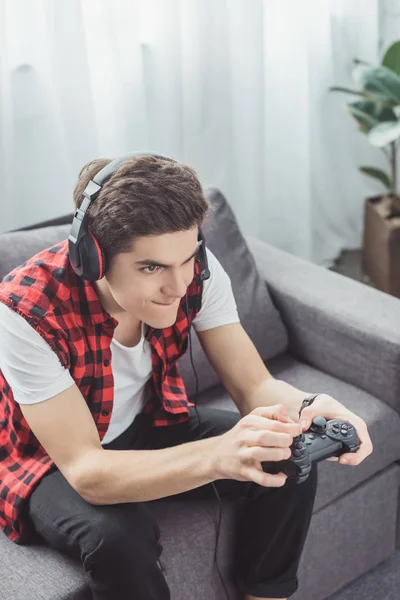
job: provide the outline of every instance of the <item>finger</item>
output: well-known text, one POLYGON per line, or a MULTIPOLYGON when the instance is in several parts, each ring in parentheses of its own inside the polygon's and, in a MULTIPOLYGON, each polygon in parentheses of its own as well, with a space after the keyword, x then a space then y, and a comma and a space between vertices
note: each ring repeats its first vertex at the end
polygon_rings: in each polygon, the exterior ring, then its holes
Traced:
POLYGON ((297 419, 296 421, 294 420, 288 415, 283 414, 278 420, 283 422, 292 423, 299 423, 299 421, 297 419))
POLYGON ((339 459, 340 464, 350 465, 354 466, 358 465, 361 461, 357 455, 356 457, 356 453, 344 453, 339 459))
POLYGON ((338 462, 339 460, 339 458, 337 457, 329 457, 331 458, 326 459, 330 461, 334 461, 338 462))
POLYGON ((242 460, 263 462, 266 461, 279 461, 286 460, 291 457, 291 452, 290 448, 265 448, 257 446, 252 446, 241 450, 241 454, 242 460))
POLYGON ((293 435, 285 432, 272 431, 266 430, 260 430, 248 429, 245 434, 245 441, 247 446, 274 447, 279 447, 288 448, 293 442, 293 435))
POLYGON ((349 453, 344 453, 339 459, 342 464, 357 465, 361 463, 372 452, 372 448, 370 449, 362 443, 359 450, 357 452, 349 453))
POLYGON ((340 463, 345 464, 354 465, 354 466, 359 464, 373 452, 373 446, 366 425, 352 422, 356 429, 357 435, 360 441, 360 445, 359 449, 355 452, 351 453, 344 453, 340 458, 340 463))
POLYGON ((310 428, 312 421, 312 419, 306 419, 302 418, 300 423, 302 432, 306 431, 310 428))
POLYGON ((355 454, 362 455, 363 459, 372 453, 373 449, 373 445, 366 426, 364 427, 360 427, 357 431, 358 437, 360 441, 360 447, 355 454))
POLYGON ((345 453, 341 456, 339 460, 341 464, 351 465, 355 466, 360 464, 370 453, 370 452, 366 453, 360 448, 361 449, 356 452, 352 453, 345 453))
POLYGON ((300 425, 297 423, 284 422, 275 420, 260 416, 251 413, 245 417, 241 420, 241 424, 245 427, 252 427, 258 430, 266 430, 279 431, 288 433, 294 437, 300 434, 300 425))
POLYGON ((252 481, 263 487, 281 487, 285 484, 287 477, 284 473, 274 474, 264 472, 257 469, 253 467, 248 467, 243 469, 242 474, 248 481, 252 481))
POLYGON ((276 404, 278 405, 266 406, 258 407, 249 414, 254 414, 268 418, 276 420, 280 420, 286 422, 294 422, 288 414, 288 410, 286 406, 282 404, 276 404))

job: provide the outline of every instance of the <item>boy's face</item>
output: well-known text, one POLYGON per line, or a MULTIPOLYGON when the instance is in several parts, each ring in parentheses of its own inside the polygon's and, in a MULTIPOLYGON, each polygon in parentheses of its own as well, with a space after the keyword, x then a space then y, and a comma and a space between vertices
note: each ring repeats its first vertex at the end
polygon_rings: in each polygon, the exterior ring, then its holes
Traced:
POLYGON ((198 227, 191 230, 165 234, 141 237, 136 239, 130 252, 118 254, 114 260, 104 279, 99 282, 102 296, 106 293, 107 297, 105 309, 118 318, 122 316, 143 322, 155 328, 164 328, 175 324, 180 300, 186 293, 188 285, 192 282, 194 274, 194 262, 198 249, 198 227))

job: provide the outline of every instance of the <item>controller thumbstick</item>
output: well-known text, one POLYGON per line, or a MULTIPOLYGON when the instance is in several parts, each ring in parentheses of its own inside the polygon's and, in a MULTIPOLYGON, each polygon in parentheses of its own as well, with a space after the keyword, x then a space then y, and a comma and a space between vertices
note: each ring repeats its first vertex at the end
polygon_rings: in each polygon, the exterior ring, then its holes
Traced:
POLYGON ((325 418, 323 417, 318 416, 313 418, 312 427, 314 431, 319 432, 324 432, 326 428, 326 424, 327 422, 325 418))

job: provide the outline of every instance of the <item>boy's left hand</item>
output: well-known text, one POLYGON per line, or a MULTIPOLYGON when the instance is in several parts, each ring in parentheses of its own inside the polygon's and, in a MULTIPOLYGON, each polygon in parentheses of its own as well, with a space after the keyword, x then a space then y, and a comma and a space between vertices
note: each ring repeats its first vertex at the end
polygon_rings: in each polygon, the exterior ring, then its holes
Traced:
POLYGON ((315 399, 313 403, 302 411, 300 421, 302 426, 301 429, 303 432, 311 427, 312 419, 316 416, 323 416, 326 420, 335 419, 342 419, 348 421, 355 427, 360 443, 360 447, 358 451, 354 453, 345 453, 338 458, 333 456, 327 460, 338 461, 342 464, 355 465, 359 464, 372 453, 373 447, 365 421, 350 411, 342 404, 327 394, 320 394, 315 399))

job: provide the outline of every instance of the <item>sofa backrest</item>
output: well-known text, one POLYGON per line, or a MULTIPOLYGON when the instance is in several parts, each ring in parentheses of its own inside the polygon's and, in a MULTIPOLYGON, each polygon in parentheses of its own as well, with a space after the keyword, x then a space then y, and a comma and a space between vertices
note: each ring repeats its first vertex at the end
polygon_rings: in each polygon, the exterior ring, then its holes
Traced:
POLYGON ((63 225, 59 226, 43 227, 26 231, 18 231, 0 234, 0 282, 5 275, 28 259, 46 248, 50 247, 67 238, 70 230, 71 225, 63 225))
MULTIPOLYGON (((264 361, 280 354, 286 350, 288 346, 287 332, 279 313, 273 304, 267 286, 258 273, 254 259, 241 232, 232 209, 223 195, 219 190, 213 187, 206 187, 204 191, 207 199, 211 202, 213 209, 212 218, 205 223, 203 230, 207 245, 220 262, 230 277, 241 323, 253 342, 264 361)), ((215 385, 219 380, 207 359, 196 336, 192 335, 192 342, 194 363, 198 376, 200 393, 215 385)), ((180 360, 180 368, 189 396, 193 396, 195 391, 195 380, 190 360, 189 351, 180 360)))
MULTIPOLYGON (((207 245, 219 260, 230 277, 241 322, 263 359, 267 360, 285 351, 288 344, 286 330, 278 312, 274 306, 267 288, 257 271, 254 259, 239 228, 231 207, 218 189, 206 186, 204 193, 213 206, 213 215, 205 224, 203 229, 207 245)), ((71 225, 58 225, 23 231, 17 231, 0 235, 0 280, 11 270, 38 252, 67 238, 71 225)), ((196 335, 192 335, 193 358, 199 380, 199 393, 215 385, 219 380, 204 354, 196 335)), ((181 372, 190 397, 194 394, 195 384, 189 352, 179 361, 181 372)))

